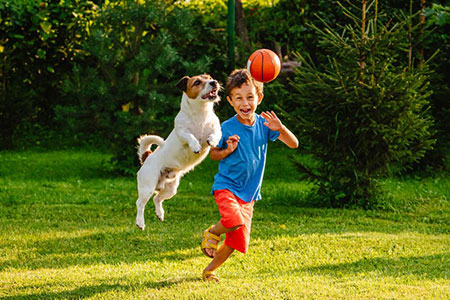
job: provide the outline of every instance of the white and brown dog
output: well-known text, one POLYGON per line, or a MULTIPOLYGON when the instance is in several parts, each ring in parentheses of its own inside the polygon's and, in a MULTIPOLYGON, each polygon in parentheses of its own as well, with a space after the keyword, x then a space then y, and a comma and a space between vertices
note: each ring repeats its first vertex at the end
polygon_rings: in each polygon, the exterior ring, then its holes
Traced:
POLYGON ((137 174, 138 192, 136 225, 143 231, 145 227, 144 212, 145 206, 153 194, 157 194, 153 197, 157 217, 163 222, 164 218, 164 212, 162 202, 176 195, 180 179, 183 175, 191 170, 203 160, 208 155, 210 148, 217 145, 221 137, 220 121, 213 111, 213 105, 220 100, 218 92, 221 88, 218 82, 208 75, 199 75, 190 78, 185 76, 175 85, 182 90, 181 108, 175 119, 175 127, 165 141, 160 136, 148 135, 142 136, 138 139, 139 145, 138 153, 142 165, 137 174), (153 153, 149 149, 154 143, 158 146, 153 153))

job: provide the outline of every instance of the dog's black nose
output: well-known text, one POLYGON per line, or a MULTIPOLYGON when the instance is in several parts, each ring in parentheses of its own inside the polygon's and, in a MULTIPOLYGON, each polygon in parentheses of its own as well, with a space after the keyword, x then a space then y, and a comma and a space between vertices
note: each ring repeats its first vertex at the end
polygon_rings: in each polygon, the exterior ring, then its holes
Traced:
POLYGON ((216 82, 218 81, 210 81, 210 85, 214 88, 216 88, 218 83, 216 82))

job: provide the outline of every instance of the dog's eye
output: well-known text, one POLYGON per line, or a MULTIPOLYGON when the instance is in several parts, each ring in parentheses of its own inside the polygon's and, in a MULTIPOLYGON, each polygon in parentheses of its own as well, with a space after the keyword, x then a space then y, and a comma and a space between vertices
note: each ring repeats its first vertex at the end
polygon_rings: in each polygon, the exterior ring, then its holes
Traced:
POLYGON ((195 86, 201 84, 201 81, 200 80, 196 80, 193 85, 195 86))

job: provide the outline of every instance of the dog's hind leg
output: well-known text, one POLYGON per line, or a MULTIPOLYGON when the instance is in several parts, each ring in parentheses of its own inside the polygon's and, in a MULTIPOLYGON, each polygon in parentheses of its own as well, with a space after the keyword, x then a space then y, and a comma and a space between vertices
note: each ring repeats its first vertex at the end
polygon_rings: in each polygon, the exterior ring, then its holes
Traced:
POLYGON ((144 213, 146 204, 154 193, 156 188, 157 180, 159 174, 155 174, 154 176, 148 176, 144 178, 140 176, 139 171, 137 176, 138 184, 138 195, 139 197, 136 202, 137 210, 136 220, 136 224, 141 230, 145 230, 145 224, 144 213), (154 180, 147 181, 143 179, 152 178, 154 180))
POLYGON ((158 218, 162 221, 164 221, 164 210, 162 204, 163 201, 171 198, 177 193, 177 189, 180 181, 180 176, 178 176, 171 181, 167 181, 164 186, 164 189, 159 192, 153 199, 154 205, 155 203, 155 211, 158 218))
POLYGON ((139 190, 139 197, 136 202, 137 210, 136 221, 136 225, 142 230, 146 229, 145 228, 145 222, 144 215, 145 207, 150 198, 153 194, 153 191, 146 189, 144 190, 139 190))

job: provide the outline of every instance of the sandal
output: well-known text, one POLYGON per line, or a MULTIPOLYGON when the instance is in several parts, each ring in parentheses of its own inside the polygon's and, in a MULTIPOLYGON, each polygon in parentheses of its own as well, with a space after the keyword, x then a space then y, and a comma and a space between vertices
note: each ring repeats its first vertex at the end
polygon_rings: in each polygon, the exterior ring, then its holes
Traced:
POLYGON ((219 282, 219 277, 215 275, 212 271, 204 271, 202 275, 202 279, 205 281, 210 281, 219 282))
POLYGON ((215 225, 211 225, 210 227, 203 232, 201 247, 202 252, 207 256, 211 258, 212 258, 216 255, 210 255, 204 250, 207 249, 212 249, 217 250, 218 244, 221 240, 222 239, 218 236, 210 232, 211 228, 215 225), (217 244, 213 244, 210 242, 208 241, 211 239, 216 240, 217 242, 217 244))

